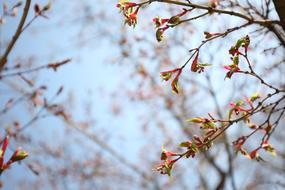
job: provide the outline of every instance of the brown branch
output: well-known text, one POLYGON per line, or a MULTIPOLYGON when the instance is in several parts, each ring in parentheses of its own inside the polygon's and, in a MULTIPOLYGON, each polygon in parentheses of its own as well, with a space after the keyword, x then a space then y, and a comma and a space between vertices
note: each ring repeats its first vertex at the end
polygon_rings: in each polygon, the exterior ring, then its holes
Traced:
MULTIPOLYGON (((233 190, 237 190, 234 176, 233 163, 234 161, 233 156, 231 151, 229 142, 228 141, 228 136, 226 132, 225 132, 223 137, 225 141, 224 142, 226 151, 228 155, 228 165, 229 163, 228 169, 228 173, 231 180, 231 185, 233 190)), ((222 110, 218 101, 218 100, 215 90, 214 92, 214 88, 211 82, 210 76, 207 73, 206 77, 209 88, 209 91, 212 98, 216 107, 217 113, 220 118, 222 118, 223 117, 222 110)), ((217 187, 218 190, 220 185, 224 185, 224 182, 222 183, 223 180, 227 180, 222 178, 221 181, 221 182, 217 187)), ((224 177, 226 178, 228 176, 227 173, 224 177)))
POLYGON ((74 129, 81 134, 87 138, 94 142, 105 151, 109 153, 111 155, 121 163, 126 166, 132 170, 136 173, 140 175, 143 179, 147 181, 151 180, 151 177, 149 176, 136 165, 132 163, 124 157, 122 156, 114 149, 105 142, 103 140, 99 139, 97 135, 89 133, 81 128, 77 125, 75 124, 71 124, 74 129))
POLYGON ((211 41, 217 38, 224 37, 225 37, 229 34, 240 29, 248 26, 252 23, 248 22, 242 25, 227 29, 226 31, 210 38, 202 41, 202 43, 196 48, 189 50, 189 52, 195 51, 194 52, 189 58, 180 68, 180 69, 184 69, 184 68, 188 63, 189 65, 189 63, 195 54, 200 51, 200 47, 201 48, 206 44, 211 41))
POLYGON ((12 39, 8 45, 7 48, 4 53, 0 58, 0 72, 1 72, 7 62, 8 55, 9 55, 11 51, 15 44, 22 32, 22 29, 26 20, 29 10, 31 2, 31 0, 26 0, 26 2, 21 19, 18 26, 16 31, 12 39))
POLYGON ((39 71, 45 69, 54 69, 52 70, 57 71, 57 69, 63 65, 64 65, 70 62, 72 60, 70 59, 65 59, 65 60, 57 62, 46 64, 48 65, 43 65, 33 68, 21 71, 16 71, 16 72, 0 74, 0 80, 4 78, 12 77, 16 76, 20 76, 24 74, 28 74, 39 71))
MULTIPOLYGON (((277 20, 270 20, 266 19, 262 20, 254 20, 253 18, 242 13, 233 11, 218 9, 203 5, 196 4, 188 2, 189 3, 172 0, 149 0, 148 2, 150 3, 155 2, 159 2, 163 3, 172 4, 183 6, 200 9, 202 10, 206 10, 211 13, 223 14, 228 15, 234 16, 245 20, 247 21, 251 24, 257 24, 263 26, 267 28, 272 32, 274 33, 281 43, 282 43, 283 47, 285 47, 285 40, 279 32, 277 28, 275 26, 276 24, 283 27, 285 26, 281 18, 281 22, 277 20)), ((282 5, 279 12, 281 12, 285 20, 285 14, 283 5, 282 5)), ((273 0, 276 1, 283 1, 285 5, 285 0, 273 0)))
MULTIPOLYGON (((263 105, 266 101, 275 95, 280 93, 280 90, 278 93, 277 91, 271 94, 268 94, 264 99, 260 101, 256 107, 249 112, 242 116, 236 119, 227 121, 228 124, 226 125, 217 132, 217 134, 206 143, 204 144, 207 144, 209 142, 213 142, 218 138, 229 128, 235 123, 237 123, 241 121, 245 118, 249 116, 252 116, 266 109, 268 107, 263 105)), ((281 98, 273 103, 274 105, 277 101, 278 102, 282 101, 284 97, 281 98)), ((272 103, 270 104, 272 105, 272 103)), ((224 122, 223 120, 222 122, 224 122)))
MULTIPOLYGON (((202 152, 204 156, 204 157, 209 164, 210 165, 218 172, 221 179, 222 179, 226 176, 226 172, 217 164, 214 158, 210 153, 206 152, 202 152)), ((187 127, 184 121, 185 120, 178 115, 173 108, 168 110, 170 111, 169 112, 178 123, 181 127, 180 129, 181 129, 184 134, 187 138, 191 138, 192 134, 187 131, 186 129, 187 127)))
POLYGON ((201 5, 188 2, 189 3, 172 0, 151 0, 149 1, 150 3, 155 2, 159 2, 163 3, 172 4, 189 7, 195 8, 203 10, 206 10, 212 13, 224 14, 238 17, 253 23, 261 25, 277 24, 281 24, 280 23, 279 21, 267 20, 255 20, 252 18, 241 13, 232 11, 225 10, 213 8, 209 6, 201 5))
POLYGON ((276 11, 280 19, 282 28, 283 28, 283 29, 285 33, 285 0, 273 0, 273 1, 275 8, 276 11))
POLYGON ((253 76, 259 80, 261 84, 262 84, 274 90, 278 93, 279 92, 285 92, 285 89, 280 89, 276 87, 275 87, 268 83, 260 76, 253 70, 252 65, 250 62, 249 58, 248 58, 247 54, 243 55, 245 54, 239 54, 245 58, 247 63, 250 70, 250 72, 242 72, 242 73, 251 75, 252 76, 253 76))

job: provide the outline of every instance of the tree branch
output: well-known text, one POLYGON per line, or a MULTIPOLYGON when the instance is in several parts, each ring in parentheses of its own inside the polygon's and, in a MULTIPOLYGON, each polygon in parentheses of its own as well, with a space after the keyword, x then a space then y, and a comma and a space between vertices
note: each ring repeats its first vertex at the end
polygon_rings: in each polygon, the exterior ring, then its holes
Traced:
POLYGON ((16 31, 12 39, 8 45, 7 48, 4 53, 0 58, 0 72, 2 71, 4 67, 7 62, 7 58, 12 49, 19 37, 22 31, 22 29, 26 20, 29 10, 31 2, 31 0, 26 0, 26 2, 21 19, 16 31))
MULTIPOLYGON (((212 13, 224 14, 238 17, 247 21, 251 23, 259 24, 260 25, 265 26, 273 24, 279 24, 280 26, 280 22, 275 20, 255 20, 252 18, 242 13, 232 11, 213 8, 209 6, 197 4, 192 3, 188 2, 189 3, 172 0, 153 0, 149 2, 159 2, 163 3, 172 4, 183 6, 200 9, 202 10, 206 10, 212 13)), ((281 1, 285 1, 283 0, 278 0, 281 1)))
POLYGON ((280 19, 282 28, 283 28, 283 29, 285 33, 285 0, 273 0, 273 1, 275 8, 276 11, 280 19))

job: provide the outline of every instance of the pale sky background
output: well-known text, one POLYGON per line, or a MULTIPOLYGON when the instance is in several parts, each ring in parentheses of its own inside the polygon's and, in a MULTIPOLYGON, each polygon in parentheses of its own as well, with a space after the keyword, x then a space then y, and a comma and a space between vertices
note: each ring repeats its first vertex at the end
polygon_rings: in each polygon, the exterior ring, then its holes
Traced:
MULTIPOLYGON (((75 5, 80 5, 80 1, 73 1, 55 0, 52 4, 52 8, 48 20, 41 18, 37 19, 28 30, 21 37, 10 56, 11 60, 21 57, 27 57, 36 55, 35 62, 40 65, 55 61, 59 61, 68 58, 72 58, 72 63, 62 67, 55 73, 52 71, 41 71, 39 77, 36 81, 36 85, 46 84, 48 87, 49 96, 53 95, 62 84, 64 87, 64 95, 57 100, 65 100, 70 91, 73 93, 74 100, 74 106, 73 113, 76 119, 80 120, 85 118, 84 107, 86 103, 92 108, 92 113, 95 119, 94 130, 102 129, 106 129, 109 135, 108 144, 117 150, 120 154, 124 155, 128 154, 128 159, 133 163, 137 163, 138 159, 138 151, 136 147, 146 144, 142 131, 136 128, 139 116, 148 113, 148 111, 143 103, 131 103, 123 97, 120 97, 119 104, 124 105, 124 109, 121 115, 117 117, 111 114, 111 98, 109 94, 116 91, 121 83, 126 80, 130 88, 136 83, 129 80, 128 76, 129 72, 128 67, 114 62, 115 58, 119 55, 119 49, 114 43, 118 39, 120 30, 123 25, 123 21, 115 5, 117 1, 113 0, 102 1, 98 0, 86 0, 83 2, 89 2, 90 11, 94 13, 99 12, 104 6, 106 14, 111 20, 106 21, 96 18, 86 27, 82 21, 83 11, 82 7, 75 8, 75 5), (83 48, 79 48, 78 43, 79 38, 85 39, 86 44, 83 48), (82 25, 86 33, 79 34, 82 25), (106 35, 102 36, 102 30, 106 35)), ((64 142, 65 138, 63 130, 62 122, 57 119, 49 118, 38 122, 32 127, 24 132, 34 134, 34 144, 30 144, 37 146, 37 142, 43 138, 41 134, 45 133, 46 138, 53 142, 54 138, 59 143, 64 142)), ((11 168, 2 178, 8 190, 13 188, 13 181, 9 181, 10 175, 17 173, 19 178, 28 179, 26 176, 32 176, 31 172, 26 169, 24 165, 20 165, 11 168)), ((0 36, 1 40, 10 38, 14 30, 17 23, 17 19, 8 18, 7 23, 1 27, 0 36)), ((221 73, 217 73, 217 80, 212 82, 216 84, 223 84, 216 89, 226 89, 230 82, 229 80, 225 81, 221 73)), ((0 85, 1 93, 1 105, 5 103, 11 94, 4 92, 8 88, 1 83, 0 85)), ((25 123, 27 120, 27 113, 12 112, 16 114, 6 119, 16 118, 25 123)), ((178 131, 177 124, 169 120, 169 126, 173 132, 178 131)), ((126 30, 134 33, 139 32, 141 26, 135 29, 127 28, 126 30)), ((78 157, 84 159, 88 155, 81 153, 78 146, 78 157)), ((254 92, 261 88, 257 85, 249 91, 254 92)), ((218 97, 221 102, 224 98, 224 95, 228 93, 227 91, 218 97)), ((222 69, 222 64, 213 66, 216 69, 222 69)), ((193 181, 197 180, 198 176, 194 176, 190 173, 193 181)), ((43 5, 47 1, 35 1, 43 5)), ((192 43, 199 42, 200 39, 193 39, 192 43)), ((153 155, 153 157, 159 159, 159 155, 153 155)), ((187 55, 187 50, 181 54, 187 55)), ((257 59, 263 59, 263 57, 254 57, 257 59)), ((103 134, 99 137, 105 138, 105 134, 103 134)), ((170 36, 175 32, 173 31, 168 34, 170 36)), ((244 178, 237 178, 237 180, 244 180, 244 178)), ((90 147, 95 145, 90 142, 90 147)), ((195 160, 190 160, 195 165, 195 160)), ((32 10, 29 19, 33 15, 32 10)), ((32 151, 29 157, 33 157, 32 151)), ((160 149, 161 144, 156 149, 160 149)), ((189 160, 184 161, 189 164, 189 160)), ((153 34, 154 30, 149 32, 153 34)), ((3 48, 0 49, 2 54, 3 48)), ((159 73, 157 77, 159 81, 159 73)))

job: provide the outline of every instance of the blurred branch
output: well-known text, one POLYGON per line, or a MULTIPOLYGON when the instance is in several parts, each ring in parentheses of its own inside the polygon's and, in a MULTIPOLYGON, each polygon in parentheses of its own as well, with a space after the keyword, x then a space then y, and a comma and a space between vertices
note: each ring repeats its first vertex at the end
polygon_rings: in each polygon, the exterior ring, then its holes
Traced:
POLYGON ((94 134, 89 133, 82 129, 83 128, 78 127, 78 125, 74 123, 70 123, 74 129, 75 129, 80 133, 89 139, 94 142, 105 151, 109 153, 111 155, 121 163, 126 166, 132 170, 136 173, 140 175, 146 182, 153 182, 155 187, 157 187, 154 189, 159 189, 155 181, 151 180, 153 179, 152 177, 148 175, 137 166, 134 164, 130 162, 123 156, 122 156, 110 146, 102 140, 100 139, 94 134))
MULTIPOLYGON (((34 125, 31 125, 40 119, 46 118, 47 116, 51 116, 47 114, 43 114, 45 110, 49 107, 49 104, 50 103, 54 102, 57 97, 58 97, 62 90, 62 87, 60 87, 58 91, 56 93, 49 101, 45 100, 43 104, 31 119, 27 122, 20 128, 13 132, 6 132, 5 136, 6 135, 9 135, 11 137, 16 137, 17 135, 25 130, 30 127, 34 125)), ((0 142, 0 146, 3 142, 3 141, 2 139, 0 142)))
POLYGON ((44 65, 37 67, 29 69, 23 71, 19 71, 11 73, 3 74, 1 75, 0 73, 0 80, 4 78, 11 77, 15 76, 20 75, 26 74, 34 72, 45 69, 53 69, 55 71, 61 66, 66 64, 72 61, 70 60, 72 59, 65 59, 65 60, 53 63, 50 63, 46 65, 44 65))
MULTIPOLYGON (((202 152, 207 162, 219 173, 220 177, 221 181, 224 181, 224 179, 222 178, 226 177, 226 173, 223 170, 216 162, 213 156, 207 152, 202 152)), ((169 109, 169 111, 177 122, 178 122, 181 127, 180 128, 185 135, 189 138, 191 138, 192 134, 188 133, 190 132, 186 130, 186 128, 184 120, 176 113, 174 109, 169 109)), ((221 183, 220 185, 222 185, 221 183)))
MULTIPOLYGON (((223 138, 224 136, 224 142, 226 150, 228 157, 228 165, 229 163, 228 173, 231 179, 231 181, 232 189, 234 190, 238 189, 236 187, 234 175, 233 164, 234 161, 232 152, 231 151, 230 145, 228 141, 227 133, 225 131, 223 138)), ((211 82, 210 76, 207 74, 206 73, 206 77, 209 88, 210 95, 211 95, 213 100, 216 107, 217 113, 220 118, 223 118, 223 116, 220 105, 218 101, 218 100, 215 90, 214 92, 214 88, 211 82)), ((227 177, 227 175, 224 176, 227 177)), ((223 184, 222 181, 221 184, 223 184)), ((218 187, 217 188, 218 190, 218 187)))
POLYGON ((28 93, 23 95, 22 96, 15 100, 14 99, 10 99, 6 104, 4 108, 0 111, 0 116, 6 113, 10 110, 15 106, 21 102, 25 100, 26 96, 30 95, 28 93))
POLYGON ((12 49, 19 37, 22 32, 22 29, 26 20, 29 10, 31 2, 31 0, 26 0, 26 2, 21 19, 16 31, 12 39, 8 45, 7 48, 4 53, 0 58, 0 72, 1 72, 7 62, 8 55, 9 55, 12 49))

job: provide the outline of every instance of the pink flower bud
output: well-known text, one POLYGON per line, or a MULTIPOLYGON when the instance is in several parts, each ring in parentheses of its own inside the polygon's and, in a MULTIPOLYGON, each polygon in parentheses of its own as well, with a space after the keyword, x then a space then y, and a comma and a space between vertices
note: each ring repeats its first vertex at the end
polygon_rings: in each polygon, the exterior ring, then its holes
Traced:
POLYGON ((13 162, 20 161, 24 159, 28 156, 28 152, 25 151, 20 148, 17 148, 16 150, 10 159, 12 163, 13 162))

